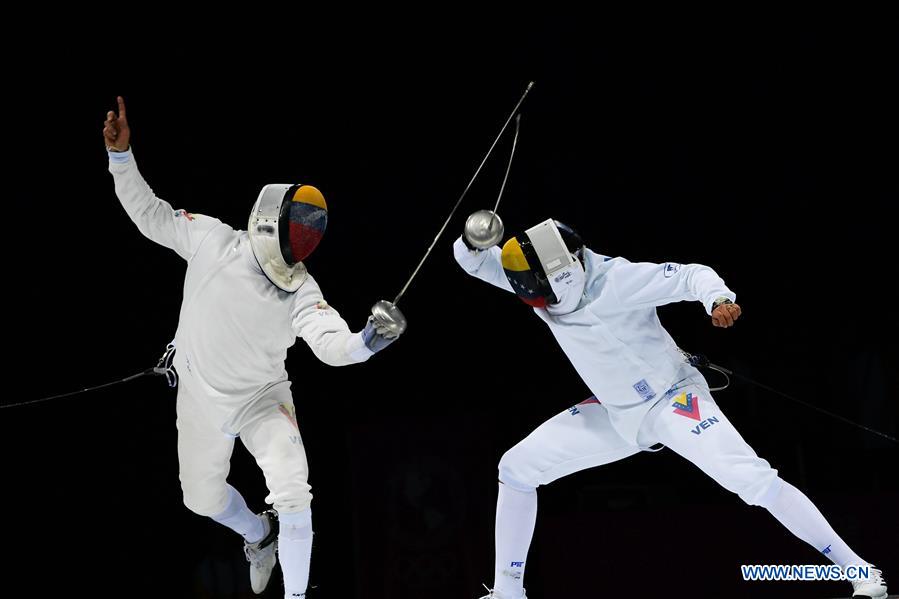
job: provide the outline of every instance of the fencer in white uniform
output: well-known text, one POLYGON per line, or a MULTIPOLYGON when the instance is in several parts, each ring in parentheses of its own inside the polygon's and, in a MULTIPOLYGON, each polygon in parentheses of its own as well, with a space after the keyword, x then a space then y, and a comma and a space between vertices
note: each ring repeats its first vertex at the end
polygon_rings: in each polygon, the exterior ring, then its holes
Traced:
POLYGON ((307 463, 285 364, 286 353, 298 337, 304 340, 318 359, 332 366, 361 363, 394 340, 397 333, 370 316, 363 331, 354 333, 337 311, 325 301, 320 288, 301 262, 314 248, 326 225, 327 208, 321 193, 312 186, 268 185, 263 189, 252 212, 248 231, 236 230, 213 217, 177 210, 156 196, 141 175, 129 144, 130 136, 123 99, 119 98, 119 114, 108 113, 104 133, 116 194, 129 217, 146 237, 172 250, 187 261, 182 304, 175 339, 175 367, 179 376, 177 399, 178 454, 184 502, 189 509, 229 527, 244 537, 253 590, 260 594, 267 585, 278 554, 283 569, 286 597, 305 597, 312 541, 311 500, 307 463), (240 438, 263 472, 273 509, 258 515, 249 510, 240 493, 226 482, 235 438, 240 438))
MULTIPOLYGON (((524 597, 523 577, 537 512, 537 488, 578 471, 616 461, 661 444, 681 455, 749 504, 765 507, 792 532, 840 566, 869 565, 847 546, 803 493, 779 477, 777 472, 745 442, 712 398, 703 375, 689 364, 661 323, 655 308, 672 302, 699 301, 717 326, 730 327, 741 313, 735 295, 712 269, 698 264, 640 263, 601 255, 586 248, 578 235, 564 224, 549 219, 506 242, 503 247, 478 248, 464 235, 454 243, 454 258, 467 273, 518 296, 535 309, 594 396, 547 420, 503 456, 499 464, 499 492, 495 527, 496 554, 494 588, 486 598, 517 599, 524 597)), ((856 597, 886 597, 886 585, 879 570, 871 568, 869 579, 852 583, 856 597)))

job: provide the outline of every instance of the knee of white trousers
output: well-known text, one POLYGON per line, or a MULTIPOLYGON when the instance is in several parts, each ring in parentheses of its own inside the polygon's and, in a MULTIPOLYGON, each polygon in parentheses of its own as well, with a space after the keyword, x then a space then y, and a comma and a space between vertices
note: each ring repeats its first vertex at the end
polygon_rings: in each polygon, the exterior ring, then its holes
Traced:
POLYGON ((310 507, 313 497, 308 480, 308 469, 305 453, 293 444, 276 437, 269 440, 268 445, 263 449, 257 448, 257 462, 262 468, 269 494, 265 501, 273 506, 280 513, 291 513, 300 512, 310 507))
POLYGON ((754 505, 769 509, 777 499, 781 491, 785 484, 784 480, 778 476, 775 476, 770 482, 768 487, 750 501, 744 500, 750 505, 754 505))
POLYGON ((229 488, 227 484, 218 485, 206 484, 199 482, 188 482, 182 481, 182 492, 184 505, 193 512, 202 516, 211 517, 220 514, 227 508, 229 501, 229 488))
POLYGON ((270 489, 270 493, 266 499, 267 503, 272 504, 278 513, 289 513, 300 512, 310 508, 313 496, 311 492, 311 486, 303 480, 301 481, 292 481, 279 486, 274 490, 270 489))
POLYGON ((517 446, 506 452, 502 457, 498 465, 499 475, 499 481, 514 489, 525 492, 533 491, 540 485, 539 480, 539 472, 524 460, 521 452, 516 450, 517 446))
POLYGON ((738 481, 734 490, 744 502, 749 505, 766 507, 775 498, 782 484, 777 471, 765 463, 766 467, 759 467, 748 470, 738 481))

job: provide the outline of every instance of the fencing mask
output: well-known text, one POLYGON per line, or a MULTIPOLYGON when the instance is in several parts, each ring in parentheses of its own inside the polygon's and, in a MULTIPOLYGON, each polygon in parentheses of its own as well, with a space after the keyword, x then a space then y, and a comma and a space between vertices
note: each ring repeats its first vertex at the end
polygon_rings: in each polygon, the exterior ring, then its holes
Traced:
POLYGON ((554 313, 567 313, 575 309, 583 293, 585 282, 585 273, 581 261, 584 245, 579 235, 572 229, 563 223, 549 219, 529 229, 519 236, 509 239, 502 248, 501 260, 504 271, 516 294, 526 303, 534 307, 545 308, 554 313))
POLYGON ((302 260, 309 256, 321 240, 327 226, 327 205, 321 192, 311 185, 269 184, 263 187, 251 212, 248 227, 248 232, 253 252, 262 270, 272 283, 284 291, 293 292, 300 288, 307 275, 302 260))

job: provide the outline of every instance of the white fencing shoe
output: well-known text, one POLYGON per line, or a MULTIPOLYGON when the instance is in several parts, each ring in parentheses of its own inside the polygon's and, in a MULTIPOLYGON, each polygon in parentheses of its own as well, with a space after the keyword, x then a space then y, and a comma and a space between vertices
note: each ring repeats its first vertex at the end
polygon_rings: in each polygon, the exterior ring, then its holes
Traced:
POLYGON ((251 587, 254 593, 259 594, 263 593, 267 586, 276 562, 277 540, 279 530, 277 513, 273 510, 268 510, 258 515, 263 522, 265 530, 265 534, 261 540, 255 543, 245 543, 244 550, 246 557, 250 564, 250 575, 251 587))
POLYGON ((882 574, 882 571, 869 564, 869 578, 851 582, 854 591, 853 597, 876 599, 886 599, 888 594, 887 591, 887 586, 882 574))
POLYGON ((519 598, 508 597, 488 588, 484 585, 486 590, 488 590, 488 594, 479 599, 527 599, 524 591, 519 598))

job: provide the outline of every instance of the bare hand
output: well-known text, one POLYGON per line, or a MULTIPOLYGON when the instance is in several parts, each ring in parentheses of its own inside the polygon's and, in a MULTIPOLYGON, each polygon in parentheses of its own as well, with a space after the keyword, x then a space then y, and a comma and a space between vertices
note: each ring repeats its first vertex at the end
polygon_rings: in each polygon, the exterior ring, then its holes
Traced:
POLYGON ((741 309, 739 305, 734 303, 726 303, 720 305, 714 309, 711 316, 712 318, 713 325, 717 327, 726 328, 733 326, 735 322, 741 315, 741 309))
POLYGON ((117 100, 119 113, 117 118, 113 111, 109 111, 104 124, 103 133, 106 146, 111 149, 121 152, 125 151, 129 148, 130 142, 130 129, 127 122, 125 104, 122 97, 118 95, 117 100))

